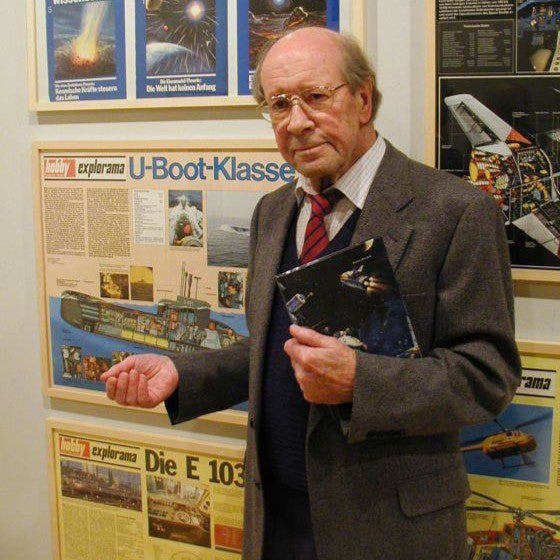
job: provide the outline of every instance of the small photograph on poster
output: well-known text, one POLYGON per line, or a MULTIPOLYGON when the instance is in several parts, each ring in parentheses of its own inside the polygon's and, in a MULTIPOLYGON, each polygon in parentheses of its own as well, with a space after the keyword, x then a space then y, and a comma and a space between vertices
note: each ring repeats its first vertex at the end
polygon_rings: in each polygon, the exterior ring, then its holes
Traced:
POLYGON ((137 98, 153 97, 202 96, 227 95, 227 3, 219 0, 136 0, 136 54, 137 98))
POLYGON ((220 271, 218 274, 218 297, 219 307, 234 309, 242 309, 244 305, 244 273, 220 271))
POLYGON ((560 73, 560 0, 517 0, 517 72, 523 72, 560 73))
POLYGON ((560 78, 554 77, 504 77, 500 78, 440 78, 439 117, 439 167, 463 177, 479 188, 491 194, 502 211, 508 238, 512 266, 560 269, 560 202, 559 198, 560 146, 560 78))
POLYGON ((77 346, 62 345, 60 348, 62 359, 62 378, 79 379, 83 378, 82 359, 81 348, 77 346))
POLYGON ((461 435, 461 447, 467 472, 472 474, 543 483, 549 483, 551 454, 551 440, 553 420, 553 411, 552 407, 525 405, 513 403, 492 422, 466 428, 461 435))
POLYGON ((64 497, 78 499, 104 505, 142 512, 142 502, 141 479, 140 473, 127 471, 97 464, 92 461, 84 462, 60 458, 61 493, 64 497))
POLYGON ((249 234, 251 218, 258 201, 265 193, 257 192, 208 191, 206 195, 208 231, 208 266, 247 268, 249 253, 249 234))
POLYGON ((153 475, 146 475, 146 481, 148 497, 148 512, 149 536, 211 548, 210 530, 211 526, 211 504, 210 493, 207 488, 175 479, 170 479, 153 475))
POLYGON ((111 358, 99 356, 88 355, 83 357, 84 375, 85 379, 92 382, 100 382, 100 376, 105 372, 109 370, 111 366, 111 358))
POLYGON ((112 351, 111 356, 111 365, 114 365, 121 362, 129 356, 132 355, 130 352, 118 351, 112 351))
POLYGON ((168 190, 169 242, 170 246, 179 247, 203 247, 203 219, 202 192, 198 190, 168 190))
POLYGON ((55 0, 47 0, 46 20, 49 87, 49 97, 51 101, 72 101, 114 99, 126 98, 125 36, 124 27, 124 0, 66 0, 62 2, 55 0))
POLYGON ((267 41, 276 38, 286 31, 293 30, 299 27, 320 26, 339 31, 339 0, 238 0, 237 6, 238 20, 238 84, 239 94, 251 94, 252 80, 259 52, 263 49, 267 41))
POLYGON ((142 301, 153 301, 154 285, 153 268, 148 266, 136 266, 134 265, 130 267, 130 284, 131 300, 142 301))
POLYGON ((100 272, 99 276, 100 294, 102 298, 115 299, 120 299, 129 300, 129 275, 125 273, 100 272))

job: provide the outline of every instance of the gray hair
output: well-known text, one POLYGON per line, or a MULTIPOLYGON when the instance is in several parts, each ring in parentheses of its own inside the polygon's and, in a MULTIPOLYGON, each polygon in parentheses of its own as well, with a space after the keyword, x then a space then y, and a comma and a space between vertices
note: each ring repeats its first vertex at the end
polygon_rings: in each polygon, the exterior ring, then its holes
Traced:
MULTIPOLYGON (((366 82, 370 82, 372 86, 372 110, 370 122, 375 119, 381 100, 382 96, 381 92, 377 89, 375 73, 367 57, 356 39, 352 36, 347 34, 331 31, 334 40, 340 50, 343 66, 343 72, 344 78, 353 94, 360 85, 366 82)), ((261 51, 258 56, 256 68, 253 78, 253 96, 257 103, 262 103, 265 99, 261 78, 262 66, 266 57, 273 45, 281 39, 294 32, 294 30, 289 30, 269 41, 261 51)))

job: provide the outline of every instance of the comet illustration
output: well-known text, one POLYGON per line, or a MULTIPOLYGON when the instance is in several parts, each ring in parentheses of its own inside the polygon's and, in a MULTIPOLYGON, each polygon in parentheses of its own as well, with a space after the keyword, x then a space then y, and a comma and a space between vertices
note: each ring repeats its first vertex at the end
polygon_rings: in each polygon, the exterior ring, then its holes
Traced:
POLYGON ((65 5, 57 7, 54 15, 55 38, 56 80, 63 80, 81 78, 93 78, 115 76, 116 68, 115 58, 114 13, 113 3, 107 0, 102 1, 75 5, 65 5))

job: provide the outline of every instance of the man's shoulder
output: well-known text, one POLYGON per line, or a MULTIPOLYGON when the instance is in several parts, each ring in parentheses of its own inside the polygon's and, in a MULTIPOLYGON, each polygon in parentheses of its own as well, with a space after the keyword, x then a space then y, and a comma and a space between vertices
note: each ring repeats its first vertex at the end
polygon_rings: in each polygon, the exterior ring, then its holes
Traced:
POLYGON ((295 180, 281 186, 266 194, 261 198, 260 203, 261 209, 274 208, 281 203, 285 203, 292 198, 295 203, 295 186, 297 182, 295 180))
POLYGON ((450 204, 467 205, 476 200, 481 200, 490 196, 463 178, 445 171, 436 169, 409 157, 392 147, 387 155, 399 166, 407 167, 408 187, 412 192, 413 196, 422 200, 450 204))

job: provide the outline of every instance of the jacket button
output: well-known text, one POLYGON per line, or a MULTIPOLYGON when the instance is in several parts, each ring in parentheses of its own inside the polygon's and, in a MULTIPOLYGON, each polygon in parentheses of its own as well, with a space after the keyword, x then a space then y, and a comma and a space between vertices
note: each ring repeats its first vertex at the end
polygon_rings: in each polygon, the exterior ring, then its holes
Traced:
POLYGON ((249 418, 249 424, 251 428, 254 428, 255 423, 255 419, 254 416, 251 415, 249 418))

